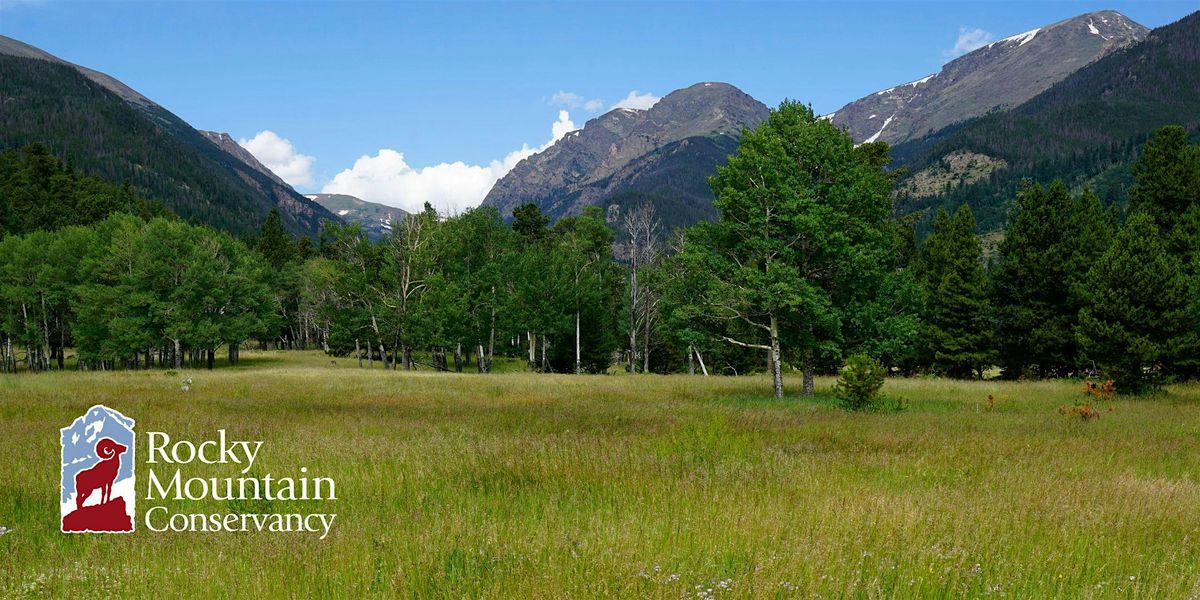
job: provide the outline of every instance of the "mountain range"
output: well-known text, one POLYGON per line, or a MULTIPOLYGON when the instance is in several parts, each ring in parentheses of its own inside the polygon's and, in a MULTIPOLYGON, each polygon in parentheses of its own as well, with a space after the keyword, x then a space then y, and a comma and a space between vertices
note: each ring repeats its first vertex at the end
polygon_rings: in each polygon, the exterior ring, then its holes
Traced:
POLYGON ((0 149, 40 142, 67 158, 84 173, 132 185, 141 195, 162 202, 166 208, 186 219, 193 219, 239 234, 253 234, 270 210, 278 209, 285 227, 295 234, 316 235, 323 219, 338 220, 331 212, 301 195, 263 167, 249 165, 243 156, 231 152, 231 147, 197 130, 160 105, 108 75, 61 60, 41 50, 8 37, 0 37, 0 149))
MULTIPOLYGON (((896 206, 898 214, 971 203, 983 232, 1003 228, 1008 206, 1022 181, 1061 178, 1076 188, 1090 187, 1111 203, 1123 203, 1130 178, 1128 168, 1140 145, 1161 125, 1182 124, 1193 132, 1200 130, 1200 12, 1152 31, 1111 10, 1085 14, 993 42, 948 62, 938 73, 866 95, 823 117, 844 128, 856 143, 885 141, 892 145, 893 168, 901 169, 896 206)), ((226 133, 198 131, 150 99, 108 75, 61 60, 27 44, 0 37, 0 149, 42 141, 85 173, 129 184, 181 216, 241 234, 252 234, 268 211, 278 209, 286 227, 296 234, 315 235, 324 220, 358 222, 374 240, 384 236, 405 211, 339 194, 300 195, 226 133)), ((515 207, 532 202, 553 220, 598 206, 619 230, 621 212, 645 203, 654 204, 666 230, 717 217, 707 179, 735 151, 742 132, 768 118, 768 107, 730 84, 706 81, 669 93, 648 109, 617 108, 590 120, 545 149, 524 159, 495 184, 482 202, 508 219, 515 207)))

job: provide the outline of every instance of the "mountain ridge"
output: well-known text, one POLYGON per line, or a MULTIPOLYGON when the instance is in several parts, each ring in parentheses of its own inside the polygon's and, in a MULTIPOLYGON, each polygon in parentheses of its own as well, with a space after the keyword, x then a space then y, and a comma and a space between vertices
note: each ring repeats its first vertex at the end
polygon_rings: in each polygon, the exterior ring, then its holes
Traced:
POLYGON ((147 198, 157 200, 182 218, 193 219, 242 235, 252 235, 272 208, 279 208, 285 227, 293 233, 313 236, 319 232, 322 220, 338 221, 337 217, 283 183, 234 155, 166 109, 111 76, 59 59, 41 49, 0 35, 0 95, 7 110, 0 111, 0 148, 18 147, 39 141, 70 160, 82 172, 116 182, 127 182, 147 198))
POLYGON ((1141 145, 1163 125, 1183 125, 1193 136, 1200 132, 1200 12, 1195 12, 1177 21, 1152 30, 1142 42, 1111 54, 1081 69, 1013 110, 984 115, 925 137, 900 144, 893 149, 894 165, 909 168, 909 175, 900 181, 900 187, 931 169, 944 167, 944 158, 963 151, 1004 165, 973 182, 930 195, 899 195, 898 212, 921 211, 928 213, 940 206, 952 209, 962 203, 971 204, 982 232, 1003 228, 1008 208, 1022 182, 1061 179, 1074 188, 1090 188, 1108 204, 1124 204, 1132 178, 1129 169, 1141 145))
MULTIPOLYGON (((586 206, 599 205, 618 194, 637 190, 635 172, 646 180, 649 155, 690 138, 738 138, 743 128, 755 126, 767 117, 767 107, 732 85, 714 82, 703 82, 669 93, 647 110, 617 108, 590 120, 581 129, 569 133, 547 149, 524 159, 494 185, 482 205, 496 207, 504 218, 510 218, 514 208, 528 202, 536 203, 552 219, 579 213, 586 206)), ((702 183, 716 167, 710 153, 701 153, 695 158, 704 162, 699 179, 702 183)), ((675 146, 675 165, 686 161, 686 152, 703 146, 698 142, 692 145, 675 146)), ((706 197, 696 200, 711 203, 712 197, 705 184, 706 197)), ((716 162, 723 163, 726 154, 716 162)))
POLYGON ((952 125, 993 111, 1010 109, 1025 102, 1076 71, 1115 51, 1144 39, 1149 30, 1115 11, 1098 11, 1079 15, 993 42, 947 62, 938 73, 872 93, 847 104, 825 117, 847 130, 857 143, 881 140, 893 145, 928 135, 952 125))
POLYGON ((308 199, 316 202, 348 223, 358 223, 368 238, 377 241, 392 233, 393 224, 402 220, 410 214, 403 209, 363 200, 354 196, 345 194, 318 193, 305 195, 308 199))

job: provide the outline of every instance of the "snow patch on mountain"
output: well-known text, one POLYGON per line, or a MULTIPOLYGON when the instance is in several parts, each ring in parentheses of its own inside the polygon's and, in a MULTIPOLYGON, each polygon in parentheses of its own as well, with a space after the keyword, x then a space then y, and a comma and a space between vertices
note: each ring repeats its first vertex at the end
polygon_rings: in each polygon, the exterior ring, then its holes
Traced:
POLYGON ((881 128, 874 134, 865 140, 863 143, 871 143, 877 141, 887 127, 892 121, 896 115, 892 115, 887 118, 884 122, 881 128))
POLYGON ((1003 39, 988 45, 989 48, 997 44, 1012 42, 1019 42, 1018 47, 1022 46, 1034 39, 1042 29, 1040 27, 1032 30, 1012 36, 1003 39))

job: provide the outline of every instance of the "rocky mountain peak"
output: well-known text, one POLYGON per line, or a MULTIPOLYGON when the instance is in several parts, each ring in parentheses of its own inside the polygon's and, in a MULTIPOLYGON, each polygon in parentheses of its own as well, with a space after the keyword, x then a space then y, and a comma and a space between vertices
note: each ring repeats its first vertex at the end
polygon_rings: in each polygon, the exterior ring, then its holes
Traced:
MULTIPOLYGON (((506 219, 515 207, 528 202, 536 203, 553 218, 580 212, 584 207, 600 203, 623 185, 618 173, 629 172, 631 163, 682 140, 700 136, 738 136, 743 128, 756 126, 768 116, 767 107, 735 87, 726 83, 706 82, 671 92, 647 110, 617 108, 588 121, 583 128, 567 135, 544 151, 524 159, 492 188, 482 204, 496 207, 506 219)), ((644 169, 634 169, 644 176, 644 169)))
POLYGON ((995 110, 1006 110, 1026 101, 1083 67, 1108 54, 1144 39, 1149 30, 1115 11, 1101 11, 1085 14, 1003 38, 950 61, 938 73, 870 94, 845 106, 828 116, 835 124, 846 128, 857 143, 881 140, 894 144, 928 135, 949 125, 995 110))

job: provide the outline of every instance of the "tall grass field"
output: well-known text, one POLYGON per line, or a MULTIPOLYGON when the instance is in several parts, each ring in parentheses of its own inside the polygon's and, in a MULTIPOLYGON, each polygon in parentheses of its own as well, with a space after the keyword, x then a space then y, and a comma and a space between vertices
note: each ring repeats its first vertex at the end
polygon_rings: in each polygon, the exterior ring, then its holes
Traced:
MULTIPOLYGON (((839 409, 823 379, 814 398, 801 398, 799 378, 788 378, 789 397, 773 400, 767 377, 541 375, 528 373, 448 374, 358 369, 354 362, 306 352, 244 353, 240 367, 205 370, 0 375, 0 527, 0 598, 25 597, 808 598, 1045 597, 1200 598, 1200 386, 1172 387, 1155 396, 1116 399, 1098 406, 1100 417, 1089 421, 1059 413, 1083 398, 1080 384, 1065 382, 1012 383, 890 379, 883 393, 908 400, 905 411, 853 413, 839 409), (336 480, 338 499, 320 502, 158 501, 172 510, 217 513, 306 511, 338 514, 329 534, 265 532, 152 532, 143 525, 146 431, 169 432, 173 439, 214 440, 220 428, 232 439, 264 441, 253 472, 294 476, 301 467, 336 480), (120 536, 59 532, 59 429, 97 403, 137 419, 138 531, 120 536)), ((194 466, 189 474, 227 476, 230 468, 194 466)))

